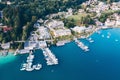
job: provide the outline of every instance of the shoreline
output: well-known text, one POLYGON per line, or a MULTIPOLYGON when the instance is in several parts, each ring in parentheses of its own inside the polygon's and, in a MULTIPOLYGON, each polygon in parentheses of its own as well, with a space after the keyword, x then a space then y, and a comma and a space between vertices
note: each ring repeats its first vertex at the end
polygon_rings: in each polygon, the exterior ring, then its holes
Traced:
MULTIPOLYGON (((77 14, 81 13, 84 14, 82 13, 88 14, 89 12, 89 16, 90 15, 95 12, 96 12, 96 15, 92 16, 94 17, 90 16, 92 21, 93 18, 94 22, 100 22, 102 23, 102 27, 100 24, 100 26, 98 25, 97 27, 97 23, 93 24, 92 23, 91 26, 89 25, 91 24, 83 23, 84 25, 88 25, 88 27, 90 26, 91 27, 93 28, 88 28, 86 26, 85 32, 82 33, 82 32, 76 35, 73 34, 71 29, 69 28, 68 28, 70 33, 72 33, 69 35, 73 37, 69 40, 69 42, 74 41, 74 37, 79 39, 83 39, 87 38, 96 32, 100 30, 104 30, 114 28, 120 28, 120 27, 117 26, 116 21, 115 24, 112 24, 115 26, 107 25, 105 23, 107 20, 104 22, 105 21, 101 22, 101 21, 97 19, 101 18, 99 17, 97 12, 96 11, 97 9, 96 8, 98 4, 101 4, 99 3, 104 1, 90 1, 89 3, 88 5, 88 1, 86 1, 80 4, 82 7, 83 3, 87 6, 85 7, 88 8, 88 11, 87 11, 82 8, 78 8, 84 11, 79 12, 79 10, 78 10, 74 12, 73 11, 73 9, 72 8, 68 10, 69 11, 65 13, 70 13, 72 14, 68 16, 75 16, 75 14, 73 13, 77 13, 77 14), (95 7, 90 7, 93 5, 91 4, 90 3, 94 3, 92 4, 96 3, 96 2, 98 3, 93 6, 95 7), (93 11, 90 10, 94 9, 93 10, 93 11), (90 31, 87 31, 88 30, 90 31)), ((54 29, 52 30, 51 31, 50 33, 50 28, 48 32, 51 36, 49 37, 54 37, 52 38, 56 40, 50 41, 53 42, 53 43, 54 44, 50 43, 50 46, 53 45, 57 44, 57 42, 67 40, 66 37, 70 37, 67 35, 67 36, 65 35, 61 37, 63 37, 62 39, 64 40, 58 39, 57 41, 57 38, 53 36, 51 32, 53 31, 57 29, 52 28, 54 29)), ((106 6, 108 5, 109 9, 107 9, 102 11, 101 10, 101 8, 100 7, 97 8, 100 8, 98 11, 100 11, 99 13, 101 13, 101 14, 107 10, 109 13, 109 10, 113 9, 111 7, 110 8, 108 4, 103 4, 102 6, 106 6)), ((46 21, 45 22, 43 18, 43 23, 41 24, 45 25, 43 27, 49 28, 49 26, 47 24, 48 21, 49 23, 49 18, 51 17, 50 15, 46 21), (47 25, 48 27, 46 27, 47 25)), ((11 53, 16 53, 16 51, 17 49, 9 49, 8 52, 11 53)), ((34 31, 36 33, 31 33, 33 34, 37 33, 36 31, 38 30, 34 31)), ((62 24, 66 24, 62 21, 64 20, 60 20, 64 23, 62 24)), ((65 25, 63 25, 63 28, 65 28, 65 25)), ((44 41, 46 40, 42 39, 40 40, 44 41)), ((54 16, 52 17, 53 19, 54 21, 54 16)), ((65 15, 62 17, 65 18, 65 15)), ((36 41, 39 41, 37 38, 36 41)), ((67 42, 62 42, 65 43, 69 43, 67 42)), ((114 12, 112 13, 116 13, 118 12, 114 12)), ((21 50, 23 48, 18 49, 21 50)), ((108 25, 110 23, 109 21, 108 25)), ((50 14, 52 15, 51 12, 50 14)), ((1 49, 0 52, 2 51, 1 49)), ((103 7, 105 8, 107 7, 103 7)), ((117 11, 116 9, 115 11, 117 11)), ((20 46, 22 46, 21 44, 20 46)), ((49 47, 48 45, 47 47, 49 47)), ((57 13, 58 15, 58 12, 57 13)), ((46 42, 47 44, 47 41, 46 42)))
MULTIPOLYGON (((106 28, 99 28, 101 29, 96 28, 89 34, 88 35, 84 35, 84 37, 81 36, 76 38, 80 39, 84 39, 87 38, 96 32, 100 30, 106 30, 110 29, 119 28, 120 30, 120 27, 108 27, 106 28)), ((10 53, 14 54, 16 50, 17 49, 9 49, 9 53, 10 53)), ((68 42, 74 41, 74 39, 73 39, 68 42)), ((51 44, 50 46, 53 45, 55 44, 51 44)), ((2 51, 1 49, 0 52, 2 51)), ((18 52, 18 54, 19 54, 19 53, 18 52)))
MULTIPOLYGON (((10 49, 9 48, 8 53, 10 53, 14 54, 15 50, 14 49, 10 49)), ((0 50, 0 54, 2 51, 4 50, 0 50)))
MULTIPOLYGON (((75 38, 81 39, 85 39, 89 37, 96 32, 102 30, 115 29, 116 28, 120 29, 120 26, 116 27, 115 25, 115 27, 111 27, 101 28, 103 27, 99 28, 99 27, 96 28, 88 34, 86 33, 88 35, 83 35, 79 37, 77 37, 75 38)), ((9 53, 16 55, 21 54, 19 53, 15 54, 15 51, 18 49, 9 49, 8 52, 9 53)), ((63 46, 67 43, 74 41, 74 37, 73 39, 69 40, 69 42, 66 42, 63 46)), ((52 44, 51 44, 47 47, 49 47, 53 45, 55 45, 57 47, 56 43, 52 44)), ((0 50, 0 55, 1 53, 1 52, 4 50, 0 50)), ((36 48, 35 50, 37 50, 36 48)), ((20 49, 19 48, 19 50, 20 50, 20 49)))

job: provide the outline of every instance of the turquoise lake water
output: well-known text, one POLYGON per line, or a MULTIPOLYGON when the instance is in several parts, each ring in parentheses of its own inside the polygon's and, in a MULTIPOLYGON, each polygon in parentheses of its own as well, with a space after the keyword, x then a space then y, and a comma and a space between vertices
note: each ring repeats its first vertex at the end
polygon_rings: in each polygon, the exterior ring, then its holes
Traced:
POLYGON ((64 46, 60 47, 52 46, 50 47, 51 51, 55 54, 59 61, 59 64, 54 66, 48 66, 46 65, 46 61, 41 50, 36 50, 35 55, 34 63, 41 63, 43 66, 43 68, 39 71, 28 72, 24 71, 20 71, 20 69, 21 63, 25 62, 28 55, 29 54, 22 55, 18 55, 11 59, 6 58, 4 61, 6 60, 9 60, 6 62, 8 63, 4 63, 3 64, 3 58, 0 58, 0 80, 120 80, 120 29, 116 28, 116 29, 103 30, 99 31, 101 32, 100 34, 94 33, 91 37, 94 41, 94 43, 91 43, 84 39, 80 41, 89 46, 90 50, 89 52, 85 52, 80 49, 75 43, 74 41, 73 41, 69 43, 64 46), (108 40, 107 35, 110 34, 111 34, 110 38, 108 40), (101 36, 104 35, 104 37, 101 36))

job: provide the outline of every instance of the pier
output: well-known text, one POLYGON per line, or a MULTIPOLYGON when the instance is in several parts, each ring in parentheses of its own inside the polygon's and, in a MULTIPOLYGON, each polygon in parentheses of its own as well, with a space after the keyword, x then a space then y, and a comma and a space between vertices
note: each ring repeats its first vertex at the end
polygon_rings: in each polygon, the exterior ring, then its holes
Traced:
POLYGON ((75 37, 75 41, 80 48, 85 51, 89 51, 89 50, 88 46, 85 45, 76 38, 75 37))
MULTIPOLYGON (((13 41, 17 43, 22 43, 27 42, 23 40, 19 41, 13 41)), ((49 42, 53 42, 55 40, 41 40, 44 41, 49 42)), ((27 41, 29 42, 40 42, 38 41, 27 41)))
POLYGON ((44 55, 47 62, 46 61, 47 65, 54 65, 58 64, 58 60, 55 56, 50 50, 49 48, 45 48, 41 50, 43 50, 43 55, 44 55))

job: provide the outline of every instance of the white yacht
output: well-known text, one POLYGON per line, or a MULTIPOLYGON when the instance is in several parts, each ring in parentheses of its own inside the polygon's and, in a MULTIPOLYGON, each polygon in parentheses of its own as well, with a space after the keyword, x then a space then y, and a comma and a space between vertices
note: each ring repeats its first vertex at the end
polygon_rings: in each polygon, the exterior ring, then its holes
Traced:
POLYGON ((34 66, 31 68, 35 69, 36 67, 36 65, 32 65, 34 66))
POLYGON ((91 43, 95 42, 93 41, 95 40, 91 40, 93 39, 91 38, 86 39, 91 43))
POLYGON ((32 63, 29 62, 28 64, 27 62, 26 71, 32 71, 35 70, 31 67, 32 65, 32 63))
POLYGON ((27 68, 22 67, 24 68, 19 69, 22 71, 26 69, 27 68))
POLYGON ((111 36, 107 36, 108 40, 110 37, 111 36))
POLYGON ((114 40, 117 42, 118 42, 118 39, 114 40))
POLYGON ((31 68, 27 68, 26 71, 33 71, 35 69, 31 68))
POLYGON ((41 64, 37 64, 35 68, 36 70, 40 70, 42 67, 42 65, 41 64))
POLYGON ((93 43, 94 41, 95 40, 90 40, 90 43, 93 43))
POLYGON ((26 69, 27 64, 25 63, 24 63, 20 66, 23 68, 19 69, 22 71, 26 69))
POLYGON ((101 34, 101 32, 100 31, 96 31, 96 33, 101 34))
POLYGON ((101 36, 104 37, 104 35, 101 36))
POLYGON ((110 38, 111 35, 108 31, 107 35, 108 33, 107 38, 110 38))

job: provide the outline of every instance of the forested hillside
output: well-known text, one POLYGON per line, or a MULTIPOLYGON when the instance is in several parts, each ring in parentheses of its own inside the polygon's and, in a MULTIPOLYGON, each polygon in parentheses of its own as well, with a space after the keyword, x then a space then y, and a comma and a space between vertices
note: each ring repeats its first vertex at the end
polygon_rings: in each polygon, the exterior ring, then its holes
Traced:
POLYGON ((13 40, 11 41, 18 40, 26 40, 28 37, 30 33, 33 29, 33 25, 37 19, 41 18, 45 18, 45 16, 51 13, 57 13, 59 11, 63 11, 70 7, 75 8, 77 8, 77 4, 78 5, 83 1, 79 0, 9 0, 11 1, 11 5, 6 5, 5 3, 7 2, 2 2, 0 5, 1 6, 0 9, 1 10, 3 11, 3 15, 4 15, 3 19, 0 19, 0 22, 4 23, 2 24, 9 26, 7 27, 12 27, 12 30, 5 33, 4 32, 0 32, 0 42, 7 42, 13 40))

